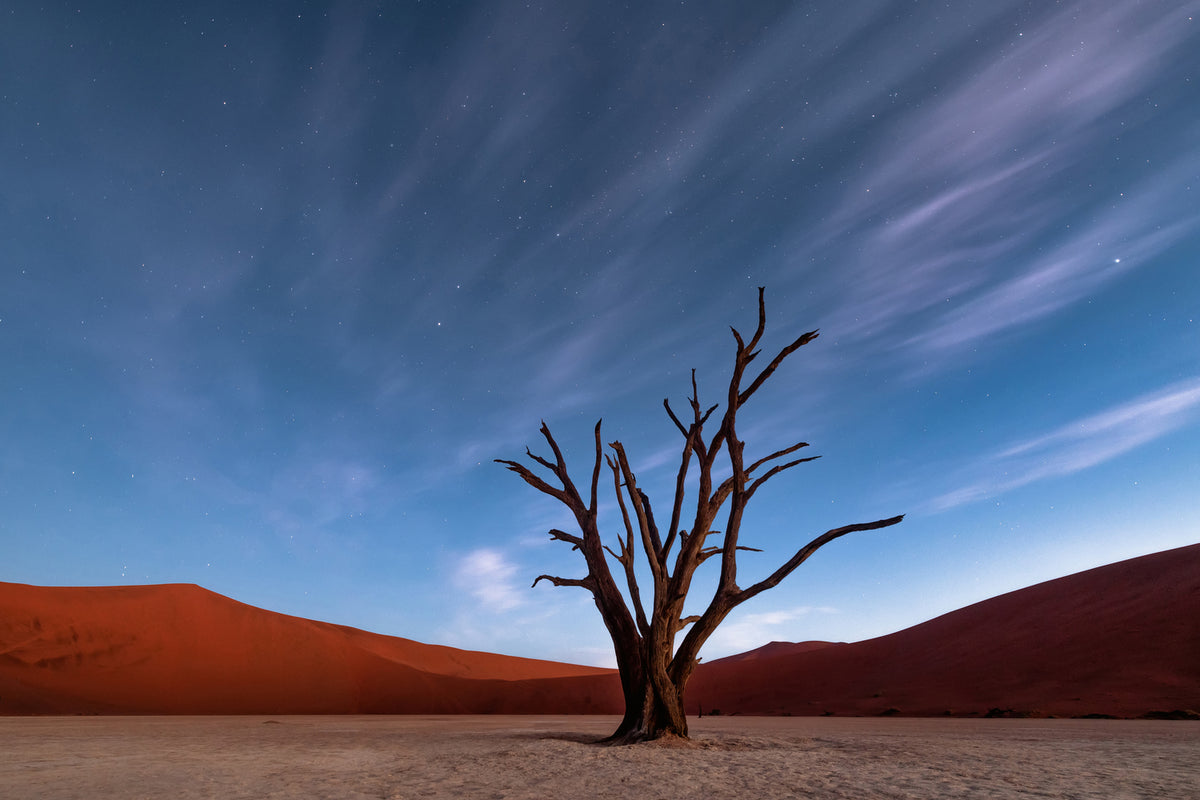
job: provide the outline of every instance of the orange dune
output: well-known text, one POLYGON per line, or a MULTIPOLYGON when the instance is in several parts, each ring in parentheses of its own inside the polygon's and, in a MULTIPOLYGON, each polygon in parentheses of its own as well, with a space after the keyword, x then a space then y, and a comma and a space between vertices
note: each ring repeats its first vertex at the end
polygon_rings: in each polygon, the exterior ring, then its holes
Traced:
MULTIPOLYGON (((77 588, 50 588, 0 582, 0 714, 106 713, 211 714, 366 713, 621 713, 620 688, 613 671, 440 647, 260 610, 191 585, 77 588)), ((994 708, 1020 713, 1137 716, 1152 710, 1200 708, 1200 544, 1099 568, 993 598, 889 636, 858 643, 773 643, 752 652, 700 665, 688 689, 688 709, 751 714, 879 714, 893 709, 906 715, 979 714, 994 708)))
POLYGON ((517 678, 546 681, 543 691, 516 693, 532 709, 553 708, 559 699, 554 678, 610 674, 606 670, 433 646, 257 609, 192 585, 77 588, 50 588, 0 583, 0 713, 479 713, 511 705, 502 688, 517 678))

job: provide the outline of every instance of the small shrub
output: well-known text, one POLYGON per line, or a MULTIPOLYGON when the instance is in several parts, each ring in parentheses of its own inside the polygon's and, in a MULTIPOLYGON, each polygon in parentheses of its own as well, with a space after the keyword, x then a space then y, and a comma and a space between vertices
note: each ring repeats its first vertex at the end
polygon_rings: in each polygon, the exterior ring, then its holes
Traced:
POLYGON ((1169 711, 1150 711, 1142 716, 1143 719, 1164 720, 1200 720, 1200 713, 1189 709, 1177 709, 1169 711))

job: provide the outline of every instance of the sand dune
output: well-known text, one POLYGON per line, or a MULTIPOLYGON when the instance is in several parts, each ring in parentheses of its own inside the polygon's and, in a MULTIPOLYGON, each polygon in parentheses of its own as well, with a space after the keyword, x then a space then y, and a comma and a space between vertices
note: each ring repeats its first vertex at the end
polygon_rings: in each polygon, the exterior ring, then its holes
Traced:
MULTIPOLYGON (((609 674, 604 670, 434 646, 261 610, 191 585, 77 588, 51 588, 0 583, 0 713, 483 713, 509 705, 501 688, 512 681, 609 674)), ((531 707, 553 706, 555 681, 548 681, 541 696, 520 697, 531 707)))
MULTIPOLYGON (((50 588, 0 582, 0 713, 337 714, 360 713, 619 713, 622 699, 612 671, 440 647, 260 610, 191 585, 77 588, 50 588)), ((880 714, 893 708, 906 715, 981 714, 993 708, 1058 715, 1098 713, 1135 717, 1149 711, 1200 707, 1200 544, 1111 565, 1000 596, 892 635, 857 643, 775 643, 748 653, 701 665, 688 691, 688 707, 744 714, 880 714)))
POLYGON ((1094 569, 989 599, 891 635, 853 644, 804 643, 796 646, 776 642, 761 651, 712 662, 698 671, 689 688, 689 706, 759 714, 879 714, 893 709, 909 715, 986 713, 989 709, 1012 709, 1014 713, 1067 716, 1097 713, 1133 717, 1151 710, 1200 709, 1200 545, 1193 545, 1094 569))

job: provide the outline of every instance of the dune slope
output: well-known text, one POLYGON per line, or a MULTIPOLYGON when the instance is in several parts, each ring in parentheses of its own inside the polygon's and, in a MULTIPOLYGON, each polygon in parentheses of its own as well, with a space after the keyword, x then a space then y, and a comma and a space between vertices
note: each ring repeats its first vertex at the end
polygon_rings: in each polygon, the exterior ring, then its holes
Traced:
POLYGON ((1200 709, 1200 545, 1193 545, 1101 567, 995 597, 891 635, 866 641, 813 648, 813 643, 769 645, 756 660, 738 656, 713 662, 698 670, 688 690, 689 710, 702 706, 728 713, 877 714, 893 710, 912 715, 985 713, 993 709, 1066 716, 1096 713, 1135 717, 1152 710, 1200 709))
POLYGON ((67 588, 52 588, 0 583, 0 713, 476 713, 506 706, 522 697, 506 698, 500 687, 520 678, 546 681, 544 694, 523 699, 534 708, 553 704, 556 678, 610 674, 605 670, 439 647, 261 610, 191 585, 67 588))

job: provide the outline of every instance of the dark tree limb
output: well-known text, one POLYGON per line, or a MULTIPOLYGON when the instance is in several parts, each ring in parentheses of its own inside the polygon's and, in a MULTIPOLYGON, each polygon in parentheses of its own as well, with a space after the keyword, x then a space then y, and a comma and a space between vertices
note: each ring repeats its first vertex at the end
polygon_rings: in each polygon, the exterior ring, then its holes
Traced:
POLYGON ((621 477, 618 465, 610 457, 604 456, 613 474, 614 492, 621 515, 626 533, 626 543, 622 548, 632 550, 634 538, 634 532, 621 487, 621 477))
POLYGON ((537 583, 543 580, 548 581, 557 587, 582 587, 590 590, 594 588, 594 583, 590 578, 576 579, 557 577, 544 574, 536 578, 531 587, 536 587, 537 583))
POLYGON ((789 447, 779 450, 752 463, 746 470, 747 475, 751 474, 759 467, 768 462, 809 446, 808 442, 799 442, 789 447))
POLYGON ((644 550, 647 554, 651 569, 657 582, 663 570, 661 541, 648 506, 645 502, 647 496, 638 489, 635 477, 630 467, 623 446, 618 440, 609 445, 616 455, 616 460, 620 470, 626 494, 634 510, 642 537, 644 550))
POLYGON ((591 514, 595 515, 597 507, 597 501, 598 485, 601 469, 603 448, 602 447, 601 427, 602 423, 602 419, 598 420, 594 428, 594 464, 590 487, 590 499, 589 510, 591 514))
POLYGON ((571 507, 582 509, 582 502, 579 493, 569 475, 561 449, 544 421, 543 421, 539 430, 550 446, 555 457, 555 465, 549 465, 546 461, 530 455, 553 471, 563 485, 563 490, 573 502, 571 507))
POLYGON ((655 521, 652 504, 648 495, 640 488, 635 489, 644 509, 648 533, 658 555, 658 560, 661 566, 664 560, 664 546, 661 539, 660 532, 655 521))
POLYGON ((663 403, 665 409, 668 415, 677 428, 684 437, 689 437, 689 429, 685 427, 676 415, 670 405, 669 399, 664 398, 663 403))
POLYGON ((678 534, 683 504, 686 492, 686 480, 690 465, 692 452, 692 441, 697 434, 693 431, 688 436, 681 455, 680 466, 676 477, 675 494, 667 537, 663 545, 662 552, 664 561, 668 558, 675 539, 678 534))
POLYGON ((746 490, 748 497, 753 495, 758 489, 762 485, 777 474, 800 464, 818 460, 821 456, 813 456, 800 459, 774 466, 767 472, 755 480, 746 490))
POLYGON ((804 334, 780 351, 768 366, 752 381, 751 385, 741 392, 738 398, 739 405, 743 405, 749 397, 753 395, 778 367, 788 355, 819 337, 817 329, 804 334))
POLYGON ((569 506, 567 494, 563 490, 553 487, 537 476, 523 465, 517 462, 501 459, 495 459, 495 462, 505 465, 509 470, 516 473, 527 483, 538 491, 553 497, 563 503, 569 506))
POLYGON ((617 499, 626 532, 626 539, 617 538, 622 552, 620 557, 614 556, 623 567, 631 602, 634 608, 638 629, 643 637, 649 636, 650 624, 646 616, 634 565, 634 533, 621 488, 619 466, 610 458, 606 456, 607 462, 613 474, 614 492, 617 499))
POLYGON ((818 550, 826 544, 849 533, 881 529, 897 524, 904 519, 904 514, 889 518, 866 523, 858 523, 832 529, 814 539, 802 548, 788 561, 768 577, 744 590, 738 595, 737 600, 739 604, 768 589, 773 588, 818 550))
POLYGON ((573 544, 573 549, 577 549, 582 546, 582 538, 565 532, 558 529, 552 529, 548 532, 551 540, 559 540, 573 544))
POLYGON ((550 462, 542 457, 535 454, 528 448, 526 448, 526 456, 546 468, 552 471, 557 475, 558 471, 557 465, 550 462))
MULTIPOLYGON (((700 558, 701 562, 705 561, 714 556, 722 554, 722 548, 717 546, 711 546, 703 549, 700 554, 700 558)), ((755 548, 746 546, 738 545, 735 551, 764 552, 759 548, 755 548)))

